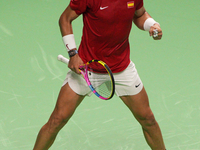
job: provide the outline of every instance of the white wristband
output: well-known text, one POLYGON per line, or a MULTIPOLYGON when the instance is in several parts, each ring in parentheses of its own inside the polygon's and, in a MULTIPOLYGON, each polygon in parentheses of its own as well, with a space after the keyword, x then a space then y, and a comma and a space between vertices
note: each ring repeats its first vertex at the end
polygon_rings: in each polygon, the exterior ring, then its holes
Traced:
POLYGON ((71 34, 63 36, 63 41, 67 49, 67 51, 69 51, 76 48, 76 46, 74 36, 73 34, 71 34))
POLYGON ((160 24, 153 19, 153 18, 149 18, 145 20, 143 27, 145 31, 149 31, 152 25, 153 26, 155 23, 160 24))

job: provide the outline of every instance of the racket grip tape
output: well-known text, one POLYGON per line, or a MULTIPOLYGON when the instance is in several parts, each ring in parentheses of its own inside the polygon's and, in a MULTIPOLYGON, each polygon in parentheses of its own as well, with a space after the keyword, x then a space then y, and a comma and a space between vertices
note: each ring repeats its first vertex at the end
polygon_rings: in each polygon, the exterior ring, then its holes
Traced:
POLYGON ((57 58, 58 60, 64 63, 68 64, 69 63, 69 59, 68 59, 61 55, 58 55, 57 58))

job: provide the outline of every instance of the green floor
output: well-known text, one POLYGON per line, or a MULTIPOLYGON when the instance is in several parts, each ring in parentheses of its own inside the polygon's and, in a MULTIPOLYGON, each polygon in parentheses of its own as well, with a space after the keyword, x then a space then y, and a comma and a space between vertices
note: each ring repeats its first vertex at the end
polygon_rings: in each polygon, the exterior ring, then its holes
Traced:
MULTIPOLYGON (((68 69, 65 65, 55 60, 58 54, 68 55, 63 45, 59 29, 58 22, 59 16, 68 4, 70 0, 36 0, 32 1, 22 0, 0 0, 0 63, 1 67, 0 78, 0 150, 31 150, 37 134, 40 128, 47 120, 54 107, 60 87, 68 69)), ((161 127, 165 143, 168 150, 200 150, 200 82, 199 78, 200 68, 200 50, 199 46, 200 36, 200 0, 167 0, 155 0, 149 1, 145 0, 145 7, 155 20, 159 21, 163 30, 163 39, 160 41, 154 41, 149 37, 147 32, 140 31, 134 26, 130 36, 131 50, 131 58, 134 61, 148 93, 150 99, 150 103, 156 117, 161 127)), ((58 136, 51 150, 149 150, 141 131, 140 127, 124 104, 116 96, 111 100, 106 102, 98 99, 93 96, 84 100, 68 124, 63 129, 58 136)), ((73 23, 77 46, 80 41, 82 16, 73 23)))

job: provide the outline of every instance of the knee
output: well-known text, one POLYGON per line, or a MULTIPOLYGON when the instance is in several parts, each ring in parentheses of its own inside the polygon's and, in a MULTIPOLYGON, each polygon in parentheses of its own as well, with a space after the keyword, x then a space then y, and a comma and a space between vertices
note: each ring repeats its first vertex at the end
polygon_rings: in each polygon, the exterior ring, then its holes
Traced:
POLYGON ((44 129, 45 127, 49 133, 55 133, 59 132, 62 127, 66 124, 69 119, 64 118, 61 116, 53 116, 55 117, 51 117, 48 122, 44 125, 44 129))
POLYGON ((153 113, 151 112, 150 112, 143 114, 143 115, 138 117, 139 119, 138 120, 144 129, 145 128, 146 128, 156 125, 156 121, 153 113))

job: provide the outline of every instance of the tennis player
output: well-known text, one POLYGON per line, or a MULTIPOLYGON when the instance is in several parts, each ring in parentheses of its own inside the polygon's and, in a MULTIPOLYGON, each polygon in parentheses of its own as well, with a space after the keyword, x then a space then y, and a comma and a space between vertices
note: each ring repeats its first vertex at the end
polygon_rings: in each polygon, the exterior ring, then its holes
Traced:
POLYGON ((78 106, 84 98, 90 91, 85 82, 82 78, 79 71, 79 66, 92 59, 96 59, 104 61, 110 68, 114 74, 116 89, 116 95, 120 97, 125 104, 130 110, 141 126, 146 140, 152 150, 165 150, 165 147, 160 129, 158 124, 149 105, 148 97, 142 82, 138 74, 134 64, 130 59, 130 55, 129 36, 132 25, 133 22, 139 29, 148 31, 154 40, 160 40, 162 36, 162 31, 158 22, 155 21, 146 11, 143 5, 143 0, 115 0, 117 1, 109 0, 71 0, 69 5, 65 10, 61 16, 59 22, 60 27, 64 43, 67 49, 70 59, 68 67, 71 69, 68 73, 59 94, 55 108, 48 121, 41 129, 38 135, 34 148, 34 150, 45 150, 50 148, 54 141, 58 133, 61 129, 68 121, 75 111, 78 106), (72 28, 72 21, 82 14, 83 16, 83 33, 81 42, 78 51, 77 51, 72 28))

